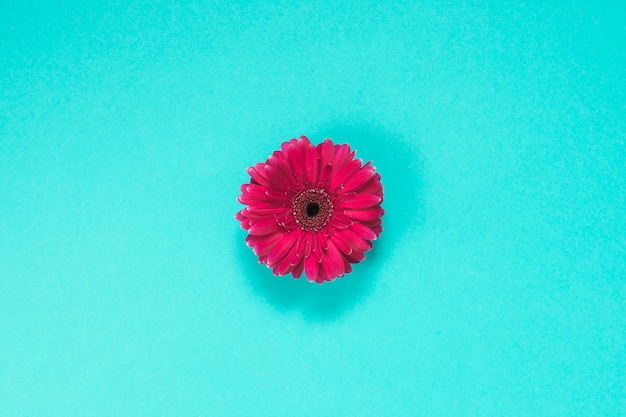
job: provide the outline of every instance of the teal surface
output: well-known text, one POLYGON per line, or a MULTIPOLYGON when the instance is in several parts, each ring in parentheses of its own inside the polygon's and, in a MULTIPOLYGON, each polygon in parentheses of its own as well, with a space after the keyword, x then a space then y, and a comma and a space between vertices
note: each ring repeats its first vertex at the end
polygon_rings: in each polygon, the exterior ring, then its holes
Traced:
POLYGON ((141 2, 4 2, 0 8, 0 416, 626 416, 626 6, 617 2, 311 2, 141 2), (356 147, 361 158, 374 161, 385 183, 384 231, 367 260, 348 277, 323 286, 276 276, 257 264, 234 217, 240 184, 247 181, 246 167, 265 158, 285 140, 305 134, 316 144, 328 136, 356 147))

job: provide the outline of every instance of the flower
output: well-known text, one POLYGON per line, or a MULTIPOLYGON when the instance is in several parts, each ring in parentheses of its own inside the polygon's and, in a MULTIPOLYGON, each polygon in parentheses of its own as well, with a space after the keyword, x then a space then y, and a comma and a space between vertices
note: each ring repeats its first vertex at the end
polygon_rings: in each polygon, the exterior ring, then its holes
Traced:
POLYGON ((335 145, 329 138, 315 147, 305 135, 284 143, 263 163, 258 163, 248 168, 250 182, 242 185, 238 201, 248 206, 236 214, 236 218, 249 234, 246 239, 247 245, 251 247, 261 263, 272 269, 275 275, 285 275, 291 272, 295 280, 299 278, 304 270, 308 281, 320 283, 334 279, 352 271, 351 264, 361 262, 382 231, 381 218, 385 211, 379 206, 383 200, 383 190, 379 175, 369 161, 364 166, 360 159, 354 159, 355 153, 347 144, 335 145))

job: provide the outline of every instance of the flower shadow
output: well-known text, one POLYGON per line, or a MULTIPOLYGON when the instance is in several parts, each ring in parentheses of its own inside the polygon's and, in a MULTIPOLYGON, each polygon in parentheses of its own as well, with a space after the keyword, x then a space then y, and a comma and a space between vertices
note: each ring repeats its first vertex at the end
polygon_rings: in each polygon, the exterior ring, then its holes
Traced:
POLYGON ((308 136, 316 144, 328 136, 336 143, 349 143, 352 148, 357 150, 357 157, 363 158, 364 162, 371 160, 381 176, 384 188, 384 201, 382 205, 386 212, 383 218, 383 233, 374 243, 373 249, 366 253, 366 261, 353 266, 353 272, 344 277, 321 285, 308 282, 305 276, 296 281, 289 276, 275 277, 268 268, 260 264, 250 249, 244 243, 246 232, 240 229, 238 236, 239 259, 242 263, 244 275, 255 293, 268 300, 278 311, 285 312, 299 310, 305 318, 314 321, 329 321, 337 319, 363 301, 372 292, 379 277, 383 274, 386 262, 392 257, 394 248, 407 231, 423 221, 424 213, 422 186, 422 161, 416 149, 410 146, 398 136, 390 133, 381 127, 366 125, 334 124, 308 136))

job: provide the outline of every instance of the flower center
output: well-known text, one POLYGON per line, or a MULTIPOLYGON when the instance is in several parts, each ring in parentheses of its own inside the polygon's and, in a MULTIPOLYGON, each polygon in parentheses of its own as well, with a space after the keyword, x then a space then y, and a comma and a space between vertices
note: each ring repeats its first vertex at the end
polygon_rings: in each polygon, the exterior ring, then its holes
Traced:
POLYGON ((302 230, 309 231, 318 231, 324 227, 329 222, 333 212, 333 206, 331 198, 326 191, 320 188, 315 188, 302 191, 296 194, 292 202, 292 212, 295 218, 296 222, 302 230))
POLYGON ((319 204, 316 202, 311 202, 307 204, 306 209, 306 213, 308 217, 313 217, 319 214, 320 208, 319 204))

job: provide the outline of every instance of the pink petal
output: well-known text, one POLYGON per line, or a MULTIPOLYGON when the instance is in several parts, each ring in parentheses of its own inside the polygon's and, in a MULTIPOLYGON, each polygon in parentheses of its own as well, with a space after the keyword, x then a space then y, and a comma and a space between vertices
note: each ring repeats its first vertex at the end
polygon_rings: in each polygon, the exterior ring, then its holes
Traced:
POLYGON ((259 236, 249 235, 246 239, 246 243, 251 246, 256 256, 265 256, 269 254, 274 248, 278 242, 282 239, 282 233, 277 233, 273 235, 264 236, 259 238, 259 236))
POLYGON ((323 251, 326 246, 326 242, 323 233, 314 233, 313 245, 313 249, 311 255, 318 263, 322 262, 323 251))
MULTIPOLYGON (((251 219, 257 220, 255 219, 265 218, 269 216, 266 214, 257 214, 253 212, 251 213, 247 207, 239 212, 238 214, 243 218, 253 220, 251 219)), ((242 218, 241 220, 239 221, 243 220, 242 218)))
POLYGON ((329 188, 330 191, 334 191, 338 187, 345 184, 348 180, 352 178, 357 171, 361 168, 362 160, 354 160, 348 163, 337 172, 334 175, 331 181, 329 188))
POLYGON ((358 191, 359 194, 373 194, 378 195, 382 197, 383 195, 383 188, 380 182, 380 174, 376 173, 367 183, 359 188, 358 191))
POLYGON ((243 216, 250 218, 259 218, 265 216, 271 216, 276 215, 285 214, 290 212, 290 208, 280 205, 263 202, 259 202, 249 206, 243 210, 243 216))
POLYGON ((281 144, 281 149, 287 160, 289 160, 288 150, 292 148, 291 144, 292 145, 294 145, 298 140, 294 138, 293 138, 288 141, 281 144))
POLYGON ((348 192, 357 189, 363 185, 374 176, 375 172, 373 169, 366 164, 366 165, 351 178, 349 180, 343 187, 343 192, 348 192))
POLYGON ((308 232, 301 232, 301 235, 299 239, 296 244, 296 255, 301 258, 301 259, 305 257, 305 250, 306 244, 308 237, 308 232))
POLYGON ((260 219, 253 223, 252 224, 248 232, 253 235, 264 235, 277 232, 281 230, 280 226, 276 223, 276 219, 272 217, 268 219, 260 219))
POLYGON ((322 284, 323 282, 327 280, 327 270, 326 272, 324 263, 319 263, 318 266, 318 274, 315 280, 318 284, 322 284))
POLYGON ((306 275, 307 279, 312 282, 316 280, 318 277, 318 266, 319 264, 311 257, 306 257, 304 260, 304 268, 306 275))
POLYGON ((298 239, 286 256, 285 255, 284 261, 289 263, 294 268, 302 259, 302 253, 298 252, 300 246, 299 243, 303 238, 303 233, 299 230, 294 233, 299 233, 298 239))
POLYGON ((343 253, 347 255, 350 255, 353 251, 353 250, 349 243, 340 235, 336 232, 335 232, 330 235, 330 239, 337 248, 343 253))
POLYGON ((315 236, 312 232, 308 231, 303 233, 303 239, 305 242, 304 253, 304 257, 307 258, 311 257, 311 255, 313 248, 315 244, 315 236))
POLYGON ((302 233, 299 229, 291 233, 296 234, 296 238, 294 242, 279 263, 286 264, 285 268, 281 268, 283 272, 279 275, 284 275, 293 269, 294 266, 299 262, 301 258, 297 251, 298 244, 298 240, 302 237, 302 233))
POLYGON ((309 146, 312 146, 308 140, 300 140, 295 144, 295 148, 291 155, 290 164, 292 168, 297 183, 306 183, 305 163, 306 165, 306 153, 309 146))
POLYGON ((290 232, 283 234, 283 238, 277 243, 272 251, 268 256, 267 262, 269 266, 273 266, 279 263, 292 248, 295 244, 301 233, 299 232, 290 232))
POLYGON ((288 175, 282 171, 277 163, 271 164, 272 158, 277 159, 271 155, 270 160, 270 165, 266 165, 265 170, 268 178, 281 189, 285 190, 289 188, 295 188, 296 182, 292 175, 288 175))
POLYGON ((289 181, 290 185, 295 185, 295 179, 291 168, 288 160, 286 156, 283 152, 279 151, 275 151, 271 160, 272 165, 278 169, 289 181))
POLYGON ((293 270, 295 265, 290 263, 288 259, 291 256, 295 249, 295 244, 281 261, 276 264, 273 271, 275 275, 285 275, 293 270))
POLYGON ((370 249, 370 247, 365 240, 362 239, 358 234, 354 232, 350 229, 345 229, 337 230, 338 235, 347 242, 352 248, 355 252, 357 251, 364 252, 370 249))
POLYGON ((324 259, 325 267, 328 266, 328 272, 329 276, 333 276, 335 277, 344 275, 343 260, 342 256, 340 252, 331 240, 327 242, 328 244, 324 259))
POLYGON ((352 271, 352 267, 349 261, 344 256, 343 262, 344 260, 344 268, 346 273, 351 273, 352 271))
POLYGON ((335 156, 333 160, 333 166, 334 168, 333 175, 335 175, 348 163, 349 159, 350 149, 349 145, 335 145, 335 156))
POLYGON ((274 186, 271 181, 267 177, 265 170, 265 163, 256 163, 255 165, 248 168, 248 173, 251 177, 253 179, 263 186, 273 188, 274 186))
MULTIPOLYGON (((374 220, 365 222, 361 222, 363 225, 371 229, 373 229, 373 227, 381 226, 382 222, 382 219, 380 218, 374 220)), ((381 208, 380 209, 381 211, 385 211, 381 208)))
POLYGON ((329 223, 332 228, 337 229, 343 229, 348 227, 353 223, 351 219, 347 216, 341 212, 337 211, 333 214, 333 215, 329 223))
POLYGON ((310 145, 306 152, 305 162, 306 178, 308 186, 315 187, 317 183, 318 179, 318 168, 319 162, 317 154, 316 148, 310 145))
POLYGON ((358 210, 344 210, 344 213, 353 220, 362 221, 368 221, 376 219, 381 217, 382 213, 380 208, 372 208, 374 209, 358 210))
POLYGON ((258 200, 262 201, 275 202, 279 201, 282 202, 288 202, 289 200, 285 191, 278 191, 278 190, 263 186, 254 184, 247 184, 242 187, 242 196, 248 196, 252 197, 251 201, 258 200))
POLYGON ((317 154, 319 161, 318 176, 317 187, 325 187, 331 176, 333 169, 333 160, 335 151, 331 140, 327 138, 321 143, 316 147, 317 154))
POLYGON ((365 259, 365 255, 363 251, 355 251, 350 255, 346 255, 346 258, 352 263, 358 263, 365 259))
POLYGON ((378 225, 370 227, 370 228, 377 236, 378 238, 382 232, 382 226, 378 225))
POLYGON ((317 185, 315 185, 319 188, 326 188, 327 183, 329 182, 329 178, 331 178, 332 170, 333 168, 331 163, 327 163, 326 165, 320 165, 318 178, 317 185))
POLYGON ((267 200, 262 200, 254 196, 249 193, 246 193, 239 195, 237 199, 240 203, 245 204, 251 206, 259 206, 263 203, 266 207, 279 208, 283 208, 289 205, 288 200, 276 199, 272 199, 266 196, 267 200))
POLYGON ((282 218, 281 217, 282 226, 290 230, 299 228, 291 211, 288 210, 282 218))
POLYGON ((319 268, 318 279, 315 281, 320 284, 321 284, 326 281, 332 281, 336 279, 336 275, 328 271, 327 266, 325 263, 321 263, 320 265, 319 263, 319 268))
POLYGON ((303 179, 302 175, 303 173, 303 167, 304 159, 300 157, 299 145, 303 141, 296 139, 292 139, 288 142, 284 142, 281 146, 282 151, 285 158, 285 162, 288 167, 294 182, 296 185, 301 183, 303 179))
POLYGON ((242 220, 240 226, 241 224, 242 229, 247 230, 251 227, 251 219, 246 218, 242 220))
POLYGON ((335 151, 332 141, 327 137, 321 145, 321 165, 323 166, 327 164, 332 164, 334 159, 335 151))
POLYGON ((300 259, 296 265, 295 265, 293 271, 292 269, 292 274, 295 279, 299 279, 302 273, 304 266, 304 262, 300 257, 300 259))
POLYGON ((258 199, 252 196, 248 193, 244 193, 246 194, 242 194, 237 197, 237 200, 239 203, 248 205, 256 202, 259 201, 258 199))
POLYGON ((288 168, 288 171, 291 172, 293 177, 293 168, 292 166, 293 154, 295 150, 294 144, 298 141, 295 139, 290 140, 292 141, 282 143, 281 146, 282 153, 284 157, 284 161, 288 168))
POLYGON ((381 203, 382 199, 380 196, 371 194, 358 194, 344 200, 340 205, 340 207, 344 207, 350 209, 363 209, 367 208, 372 207, 381 203))
POLYGON ((372 230, 362 224, 358 222, 356 222, 351 225, 349 229, 359 236, 365 240, 374 240, 378 237, 377 236, 372 230))

